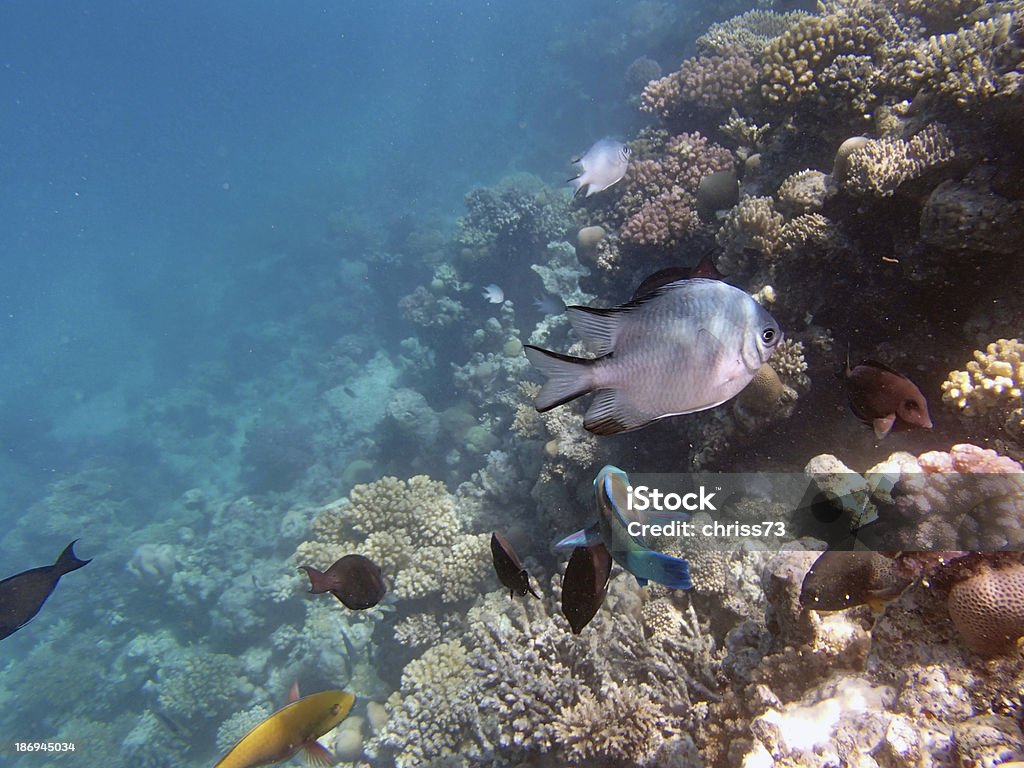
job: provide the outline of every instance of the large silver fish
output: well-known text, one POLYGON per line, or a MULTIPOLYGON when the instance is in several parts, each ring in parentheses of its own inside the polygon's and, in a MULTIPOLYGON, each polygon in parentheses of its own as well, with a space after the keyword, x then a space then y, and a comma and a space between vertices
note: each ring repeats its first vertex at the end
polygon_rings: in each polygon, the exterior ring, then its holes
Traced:
POLYGON ((627 170, 631 149, 618 141, 606 138, 598 141, 582 156, 574 162, 580 165, 582 169, 578 176, 568 181, 575 189, 575 194, 579 194, 583 187, 587 186, 586 197, 609 188, 623 178, 627 170))
POLYGON ((599 357, 592 359, 577 358, 530 346, 525 348, 528 359, 548 379, 535 400, 537 411, 544 412, 594 390, 598 393, 584 417, 584 427, 593 433, 607 435, 638 429, 660 418, 711 409, 737 395, 771 356, 783 335, 775 319, 745 292, 716 279, 692 278, 672 282, 621 306, 605 309, 576 306, 566 309, 575 332, 599 357))

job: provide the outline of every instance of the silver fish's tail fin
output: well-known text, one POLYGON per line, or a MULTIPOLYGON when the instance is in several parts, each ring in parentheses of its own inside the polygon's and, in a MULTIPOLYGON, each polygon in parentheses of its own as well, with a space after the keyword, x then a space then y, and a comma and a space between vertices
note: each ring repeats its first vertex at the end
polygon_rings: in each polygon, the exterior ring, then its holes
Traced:
POLYGON ((83 567, 92 560, 82 560, 77 557, 73 550, 73 546, 79 539, 75 539, 63 551, 57 560, 54 567, 61 576, 65 574, 83 567))
POLYGON ((529 362, 548 379, 535 399, 535 407, 540 412, 544 412, 563 404, 591 391, 594 387, 591 367, 595 361, 560 354, 525 344, 524 349, 529 362))

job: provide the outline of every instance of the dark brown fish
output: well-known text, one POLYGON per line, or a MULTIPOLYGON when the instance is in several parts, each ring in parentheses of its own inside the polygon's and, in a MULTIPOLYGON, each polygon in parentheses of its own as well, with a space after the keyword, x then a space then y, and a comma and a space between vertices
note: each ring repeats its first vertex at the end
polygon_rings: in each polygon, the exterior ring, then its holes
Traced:
POLYGON ((515 595, 525 596, 528 592, 539 599, 539 595, 532 588, 529 575, 508 541, 499 533, 493 531, 490 545, 495 570, 499 579, 504 586, 510 589, 510 598, 515 595))
POLYGON ((659 288, 682 279, 699 278, 722 280, 724 276, 719 272, 712 259, 710 253, 706 253, 695 267, 685 267, 677 266, 665 268, 654 273, 642 281, 632 296, 631 301, 634 301, 653 292, 659 288))
POLYGON ((916 385, 904 375, 876 361, 866 360, 851 369, 848 360, 844 374, 851 409, 858 418, 873 427, 876 437, 883 438, 894 428, 919 428, 930 429, 932 425, 926 399, 916 385))
POLYGON ((379 566, 370 559, 358 554, 350 554, 341 558, 323 572, 309 566, 301 566, 300 570, 304 570, 310 578, 311 586, 309 592, 315 594, 330 592, 349 609, 356 610, 368 609, 378 604, 388 592, 387 585, 379 566))
POLYGON ((868 604, 877 611, 886 603, 898 597, 914 579, 913 572, 903 567, 898 559, 872 550, 829 550, 821 554, 803 580, 800 600, 803 608, 824 611, 843 610, 857 605, 868 604))
POLYGON ((56 587, 59 580, 62 576, 87 564, 92 560, 80 560, 72 550, 77 538, 67 546, 54 564, 28 570, 0 581, 0 639, 7 637, 30 621, 38 612, 56 587))
POLYGON ((595 615, 603 603, 607 593, 612 561, 610 554, 602 542, 592 546, 575 548, 569 561, 562 583, 562 612, 568 621, 574 634, 579 634, 595 615))

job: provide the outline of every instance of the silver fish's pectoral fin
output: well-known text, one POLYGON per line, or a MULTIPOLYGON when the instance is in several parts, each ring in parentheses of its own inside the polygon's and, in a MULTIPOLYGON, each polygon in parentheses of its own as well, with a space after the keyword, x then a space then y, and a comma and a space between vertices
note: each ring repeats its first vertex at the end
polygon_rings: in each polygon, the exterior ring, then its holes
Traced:
POLYGON ((616 308, 604 309, 579 306, 572 306, 567 308, 566 313, 574 330, 591 351, 600 356, 606 355, 613 350, 618 337, 622 320, 624 316, 623 312, 616 308))
POLYGON ((600 435, 612 435, 637 429, 646 425, 659 418, 662 414, 654 414, 641 410, 628 401, 621 391, 613 389, 598 390, 594 400, 585 414, 584 427, 590 432, 600 435))

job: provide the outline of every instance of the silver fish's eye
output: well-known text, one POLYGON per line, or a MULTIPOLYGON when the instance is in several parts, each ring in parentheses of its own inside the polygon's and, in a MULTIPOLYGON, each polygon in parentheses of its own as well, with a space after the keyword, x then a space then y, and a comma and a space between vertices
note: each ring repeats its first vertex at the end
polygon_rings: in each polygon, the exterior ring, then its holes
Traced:
POLYGON ((764 329, 761 334, 761 339, 764 344, 769 345, 773 344, 777 338, 777 334, 775 329, 769 327, 764 329))

